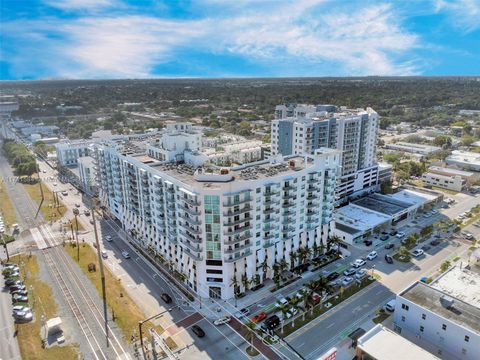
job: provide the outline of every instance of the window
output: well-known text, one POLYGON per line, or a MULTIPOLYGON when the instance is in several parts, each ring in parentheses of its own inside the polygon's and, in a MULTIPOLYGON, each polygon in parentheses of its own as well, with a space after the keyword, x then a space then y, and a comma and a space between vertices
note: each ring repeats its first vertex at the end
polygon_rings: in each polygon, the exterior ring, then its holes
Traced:
POLYGON ((402 316, 401 319, 402 322, 405 322, 405 316, 402 316))
POLYGON ((467 335, 465 335, 464 340, 465 342, 469 342, 469 336, 467 335))
POLYGON ((425 320, 426 318, 426 314, 422 314, 422 319, 425 320))
POLYGON ((446 324, 442 324, 442 330, 446 330, 447 329, 447 325, 446 324))
POLYGON ((420 326, 420 332, 424 332, 424 326, 420 326))
POLYGON ((409 310, 409 306, 405 304, 402 303, 402 309, 406 310, 407 312, 409 310))

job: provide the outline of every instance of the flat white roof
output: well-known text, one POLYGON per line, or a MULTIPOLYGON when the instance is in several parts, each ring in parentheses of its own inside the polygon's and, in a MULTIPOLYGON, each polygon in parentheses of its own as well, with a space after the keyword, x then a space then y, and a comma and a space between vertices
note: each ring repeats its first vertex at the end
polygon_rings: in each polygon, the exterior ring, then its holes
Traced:
POLYGON ((386 222, 391 220, 390 216, 378 213, 363 207, 354 204, 350 204, 343 207, 336 209, 334 215, 334 220, 360 230, 367 231, 386 222))
POLYGON ((430 201, 437 199, 439 195, 430 194, 418 191, 408 189, 404 189, 394 194, 388 195, 388 196, 397 200, 409 203, 413 205, 420 206, 430 201))
POLYGON ((469 177, 474 175, 474 173, 466 171, 459 170, 451 168, 444 167, 430 166, 428 169, 429 171, 434 172, 438 171, 446 174, 457 175, 462 176, 469 177))
POLYGON ((454 150, 451 155, 446 158, 446 161, 453 161, 459 163, 471 164, 476 165, 480 165, 480 153, 469 152, 465 151, 458 150, 454 150))
POLYGON ((480 274, 464 268, 460 268, 460 266, 455 266, 431 283, 430 286, 441 291, 446 294, 452 297, 463 301, 480 309, 480 274))
POLYGON ((384 327, 380 324, 378 324, 360 338, 357 340, 357 346, 372 357, 378 360, 404 360, 408 359, 423 360, 434 360, 439 358, 406 339, 400 335, 384 327))

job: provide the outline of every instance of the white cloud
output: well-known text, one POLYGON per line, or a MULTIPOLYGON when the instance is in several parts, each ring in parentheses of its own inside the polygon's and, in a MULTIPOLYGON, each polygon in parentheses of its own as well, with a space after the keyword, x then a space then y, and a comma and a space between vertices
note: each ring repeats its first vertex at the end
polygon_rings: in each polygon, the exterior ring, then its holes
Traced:
POLYGON ((476 30, 480 28, 480 0, 435 0, 435 12, 443 12, 449 15, 450 21, 458 28, 468 33, 476 30))
POLYGON ((45 3, 50 6, 64 10, 70 11, 77 10, 96 10, 104 8, 112 7, 120 4, 120 2, 116 0, 45 0, 45 3))
MULTIPOLYGON (((148 15, 104 15, 107 11, 71 20, 53 19, 25 23, 21 21, 6 25, 5 31, 19 37, 20 50, 15 58, 22 59, 16 67, 17 71, 28 71, 28 53, 36 53, 37 68, 42 67, 55 76, 72 78, 125 77, 147 77, 159 75, 154 67, 173 60, 180 50, 190 49, 215 55, 230 54, 244 56, 251 62, 258 62, 271 68, 273 73, 287 63, 298 66, 288 73, 300 75, 409 75, 419 73, 414 59, 405 60, 405 55, 420 44, 415 35, 403 30, 391 5, 378 5, 361 8, 357 11, 334 8, 324 0, 308 0, 263 2, 261 7, 247 6, 258 0, 242 0, 246 5, 225 6, 220 14, 214 12, 198 20, 164 19, 148 15), (334 69, 335 73, 327 73, 327 69, 334 69), (318 73, 311 73, 312 69, 317 69, 318 73)), ((94 0, 64 0, 63 3, 87 6, 94 0)), ((182 63, 188 64, 187 51, 182 51, 182 63)), ((100 0, 105 3, 117 0, 100 0)), ((206 2, 214 2, 219 0, 202 0, 206 2)), ((214 66, 206 63, 205 68, 214 66)), ((238 75, 245 75, 238 69, 238 75)))

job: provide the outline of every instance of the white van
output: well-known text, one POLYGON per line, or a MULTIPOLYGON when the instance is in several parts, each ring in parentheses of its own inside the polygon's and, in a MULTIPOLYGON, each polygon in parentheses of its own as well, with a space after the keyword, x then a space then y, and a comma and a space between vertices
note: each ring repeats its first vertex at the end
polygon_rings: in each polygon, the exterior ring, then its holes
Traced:
POLYGON ((397 300, 393 299, 389 301, 385 306, 385 310, 390 311, 388 312, 393 312, 395 311, 395 307, 396 301, 397 300))
POLYGON ((108 257, 108 255, 106 251, 104 250, 102 250, 101 253, 101 255, 103 259, 107 259, 108 257))

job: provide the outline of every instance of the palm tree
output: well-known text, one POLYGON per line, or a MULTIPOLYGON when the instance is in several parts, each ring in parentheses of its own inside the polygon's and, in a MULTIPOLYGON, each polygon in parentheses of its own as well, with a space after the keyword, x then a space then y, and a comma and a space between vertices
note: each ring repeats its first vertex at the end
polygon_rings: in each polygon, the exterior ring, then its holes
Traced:
POLYGON ((312 291, 305 290, 302 292, 302 296, 301 301, 302 299, 304 307, 303 316, 303 321, 305 321, 305 316, 307 312, 307 309, 310 304, 311 295, 312 291))
POLYGON ((287 303, 288 304, 283 304, 279 306, 279 309, 282 313, 281 330, 282 335, 284 332, 284 325, 287 313, 290 309, 291 308, 289 304, 287 303))
POLYGON ((288 269, 288 264, 285 259, 282 259, 279 264, 280 266, 280 272, 282 272, 288 269))
POLYGON ((305 253, 305 258, 306 256, 305 260, 309 259, 312 255, 313 253, 312 249, 307 246, 304 251, 305 253))
POLYGON ((247 274, 243 274, 242 273, 241 282, 244 287, 244 291, 247 291, 248 290, 249 280, 247 276, 245 275, 247 274))
POLYGON ((332 235, 334 236, 329 237, 327 241, 327 251, 329 251, 331 247, 339 243, 342 240, 336 235, 332 235))
POLYGON ((246 338, 250 343, 250 351, 253 351, 253 341, 255 337, 255 332, 257 327, 256 324, 251 321, 249 321, 245 324, 247 331, 246 338))
POLYGON ((234 288, 234 296, 236 296, 237 295, 239 291, 238 290, 238 281, 236 276, 234 275, 233 277, 232 275, 231 282, 230 286, 233 286, 234 288))
MULTIPOLYGON (((292 308, 295 308, 301 300, 301 299, 295 296, 296 297, 293 297, 290 301, 291 306, 292 304, 292 308)), ((292 327, 296 326, 294 325, 295 317, 293 315, 293 311, 292 314, 292 327)))
POLYGON ((74 207, 72 211, 74 215, 75 218, 76 228, 75 234, 77 247, 77 261, 79 261, 79 249, 78 232, 78 221, 77 216, 79 215, 79 211, 78 208, 74 207))
POLYGON ((290 270, 292 270, 295 266, 295 262, 298 258, 298 254, 294 251, 291 251, 290 254, 290 270))
POLYGON ((268 269, 271 267, 268 264, 267 259, 265 259, 262 263, 261 265, 263 273, 263 281, 265 281, 265 278, 266 280, 268 269))
POLYGON ((316 241, 315 241, 312 247, 313 257, 317 257, 319 253, 320 249, 321 248, 317 245, 316 241))

